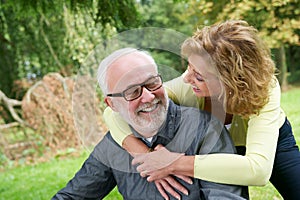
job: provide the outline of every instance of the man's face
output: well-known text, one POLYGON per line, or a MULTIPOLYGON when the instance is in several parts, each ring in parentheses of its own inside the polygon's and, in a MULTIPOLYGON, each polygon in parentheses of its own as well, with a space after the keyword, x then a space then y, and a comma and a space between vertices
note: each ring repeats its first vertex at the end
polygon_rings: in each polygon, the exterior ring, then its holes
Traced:
MULTIPOLYGON (((167 108, 167 97, 164 88, 162 87, 154 91, 150 91, 144 87, 142 87, 142 93, 140 97, 131 101, 127 101, 122 97, 106 97, 110 98, 112 105, 110 105, 115 111, 119 112, 126 122, 132 126, 137 131, 146 138, 155 135, 166 118, 167 108)), ((107 73, 107 78, 109 90, 109 93, 119 93, 137 84, 140 84, 158 75, 157 72, 153 64, 143 55, 135 53, 131 53, 120 58, 111 65, 107 73)))

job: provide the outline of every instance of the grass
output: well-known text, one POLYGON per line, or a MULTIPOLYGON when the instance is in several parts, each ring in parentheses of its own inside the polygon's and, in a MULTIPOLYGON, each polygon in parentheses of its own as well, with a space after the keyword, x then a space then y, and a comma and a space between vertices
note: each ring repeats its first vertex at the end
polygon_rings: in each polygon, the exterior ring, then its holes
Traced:
MULTIPOLYGON (((43 200, 50 199, 60 188, 64 187, 68 180, 72 178, 76 172, 81 166, 83 162, 88 156, 88 152, 84 152, 78 157, 74 157, 66 159, 53 159, 48 162, 30 166, 29 165, 25 165, 5 170, 0 173, 0 200, 26 200, 30 199, 39 200, 43 200)), ((293 129, 298 145, 300 145, 300 119, 296 116, 300 116, 300 107, 299 103, 300 95, 300 88, 294 89, 282 94, 282 106, 286 113, 293 127, 293 129)), ((264 187, 250 187, 250 196, 252 200, 277 200, 282 199, 272 185, 270 184, 264 187)), ((115 188, 104 200, 121 200, 122 198, 115 188)))
MULTIPOLYGON (((87 152, 83 152, 79 157, 74 157, 66 159, 52 159, 51 161, 30 166, 28 165, 21 166, 6 170, 0 173, 0 200, 27 200, 31 199, 38 200, 43 200, 50 199, 57 191, 65 186, 68 180, 69 180, 73 177, 77 170, 79 170, 82 164, 89 154, 87 152)), ((109 199, 120 200, 122 199, 115 188, 109 196, 104 199, 109 199)))
POLYGON ((81 164, 86 157, 86 154, 82 154, 80 157, 69 159, 62 160, 54 159, 49 162, 41 163, 37 165, 29 166, 22 166, 10 169, 1 173, 0 176, 1 183, 0 184, 0 199, 3 200, 9 199, 13 200, 30 199, 40 200, 45 199, 50 199, 52 195, 61 188, 65 186, 67 180, 73 177, 74 173, 80 168, 81 164))

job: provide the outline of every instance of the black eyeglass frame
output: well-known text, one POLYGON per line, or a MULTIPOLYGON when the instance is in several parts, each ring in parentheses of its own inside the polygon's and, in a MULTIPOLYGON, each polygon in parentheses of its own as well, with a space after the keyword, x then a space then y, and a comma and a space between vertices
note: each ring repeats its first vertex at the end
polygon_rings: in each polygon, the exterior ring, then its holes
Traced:
POLYGON ((132 101, 138 98, 142 95, 143 91, 143 87, 144 87, 149 91, 155 91, 161 88, 163 84, 163 82, 162 78, 160 74, 157 75, 152 77, 151 77, 145 81, 139 84, 132 85, 132 86, 124 90, 123 92, 119 93, 114 93, 108 94, 105 96, 114 97, 122 97, 127 101, 132 101), (126 91, 127 91, 134 87, 137 87, 138 85, 141 89, 139 95, 137 95, 137 97, 129 99, 127 99, 125 95, 126 91), (153 89, 149 89, 146 85, 146 84, 150 79, 154 78, 158 77, 159 77, 161 82, 160 86, 156 87, 158 88, 153 89))

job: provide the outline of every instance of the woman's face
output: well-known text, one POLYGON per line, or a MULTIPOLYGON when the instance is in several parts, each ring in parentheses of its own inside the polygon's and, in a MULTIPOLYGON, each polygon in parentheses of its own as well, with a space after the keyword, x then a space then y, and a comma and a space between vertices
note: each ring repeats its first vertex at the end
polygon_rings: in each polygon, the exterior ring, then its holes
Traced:
POLYGON ((208 67, 213 67, 202 57, 198 55, 192 54, 188 59, 188 67, 185 73, 184 74, 184 82, 189 83, 192 87, 193 91, 197 97, 218 97, 221 91, 221 87, 219 79, 212 73, 208 71, 208 67))

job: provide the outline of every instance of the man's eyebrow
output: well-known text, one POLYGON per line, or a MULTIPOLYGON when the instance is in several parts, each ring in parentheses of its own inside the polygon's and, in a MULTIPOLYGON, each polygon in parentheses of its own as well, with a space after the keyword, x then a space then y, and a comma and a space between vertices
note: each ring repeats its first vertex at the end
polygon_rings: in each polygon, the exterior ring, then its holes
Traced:
POLYGON ((144 83, 151 78, 155 77, 157 75, 152 75, 148 76, 148 78, 145 78, 147 79, 142 82, 136 84, 128 85, 125 90, 136 86, 140 86, 143 82, 144 83))

